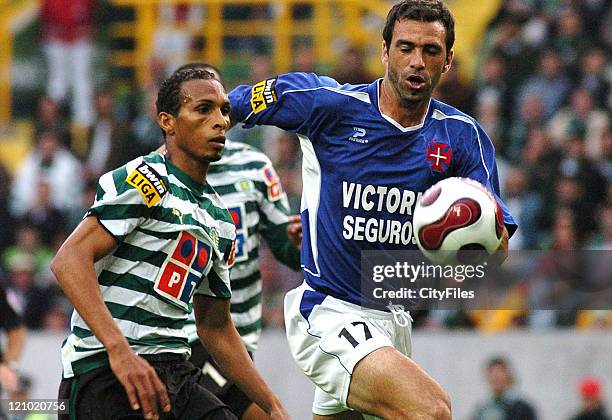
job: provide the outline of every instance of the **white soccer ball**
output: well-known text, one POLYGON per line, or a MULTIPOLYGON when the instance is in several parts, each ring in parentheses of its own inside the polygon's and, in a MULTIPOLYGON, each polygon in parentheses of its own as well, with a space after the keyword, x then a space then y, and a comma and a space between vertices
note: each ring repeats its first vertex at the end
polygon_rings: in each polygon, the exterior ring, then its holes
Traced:
POLYGON ((417 203, 413 219, 414 230, 419 248, 432 263, 437 264, 474 263, 496 253, 501 243, 504 225, 502 212, 493 195, 479 182, 465 178, 453 177, 442 180, 428 189, 417 203))

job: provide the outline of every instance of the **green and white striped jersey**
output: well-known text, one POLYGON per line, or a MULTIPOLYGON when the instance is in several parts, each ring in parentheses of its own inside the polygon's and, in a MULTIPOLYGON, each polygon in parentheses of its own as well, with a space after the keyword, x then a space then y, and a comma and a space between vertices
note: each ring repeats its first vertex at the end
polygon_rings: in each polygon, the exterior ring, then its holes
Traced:
MULTIPOLYGON (((183 328, 192 307, 192 297, 195 293, 215 297, 230 298, 229 268, 233 259, 235 227, 228 211, 212 187, 197 183, 160 154, 152 152, 100 177, 95 201, 87 216, 94 216, 120 243, 115 250, 95 264, 99 285, 105 304, 134 351, 139 354, 174 353, 189 355, 190 350, 186 333, 183 328)), ((83 373, 108 363, 107 352, 75 310, 71 322, 71 333, 62 345, 63 377, 70 377, 83 373)))
MULTIPOLYGON (((230 272, 232 294, 231 301, 231 311, 232 319, 248 351, 252 352, 256 350, 261 331, 262 303, 262 283, 259 268, 259 251, 260 237, 263 237, 270 249, 280 261, 296 270, 300 268, 299 253, 289 242, 286 230, 288 222, 289 207, 287 197, 269 159, 261 152, 247 144, 226 140, 222 159, 211 164, 207 176, 207 180, 221 196, 228 208, 236 227, 236 244, 235 263, 230 272)), ((190 344, 198 339, 193 314, 192 313, 186 326, 190 344)))

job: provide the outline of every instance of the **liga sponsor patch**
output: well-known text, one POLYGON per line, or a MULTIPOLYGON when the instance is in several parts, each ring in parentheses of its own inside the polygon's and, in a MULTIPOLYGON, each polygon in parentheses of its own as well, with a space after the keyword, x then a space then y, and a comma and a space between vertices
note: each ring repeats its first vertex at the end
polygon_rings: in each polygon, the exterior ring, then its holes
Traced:
POLYGON ((143 162, 127 176, 126 182, 137 189, 143 198, 147 207, 151 207, 157 203, 163 196, 167 192, 167 188, 162 180, 160 175, 149 165, 143 162))
POLYGON ((276 78, 264 80, 252 86, 252 93, 250 102, 254 113, 256 114, 264 110, 273 103, 277 101, 277 96, 275 88, 276 78))

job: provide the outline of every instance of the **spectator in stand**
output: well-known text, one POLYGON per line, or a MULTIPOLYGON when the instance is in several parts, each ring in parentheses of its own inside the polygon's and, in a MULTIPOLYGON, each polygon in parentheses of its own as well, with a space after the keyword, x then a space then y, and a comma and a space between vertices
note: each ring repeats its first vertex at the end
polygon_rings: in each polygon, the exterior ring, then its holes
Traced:
POLYGON ((612 200, 609 199, 607 203, 600 208, 597 219, 599 222, 599 226, 596 233, 591 237, 590 246, 593 249, 605 250, 612 251, 612 200))
POLYGON ((156 105, 157 89, 152 86, 141 91, 139 102, 141 102, 138 113, 131 123, 131 135, 135 141, 135 147, 139 154, 146 154, 148 151, 153 150, 160 146, 162 142, 159 127, 156 122, 156 105))
POLYGON ((8 266, 9 274, 8 272, 9 283, 7 289, 7 298, 29 329, 36 329, 41 327, 41 322, 48 308, 49 302, 49 291, 44 288, 37 285, 35 281, 36 267, 35 259, 29 254, 25 252, 21 252, 12 256, 8 266))
POLYGON ((12 211, 15 216, 22 216, 35 207, 38 191, 41 180, 47 182, 50 187, 51 199, 53 206, 61 211, 65 211, 77 205, 82 189, 81 166, 78 160, 67 150, 62 146, 57 134, 52 131, 45 131, 38 135, 36 147, 24 160, 18 170, 12 183, 11 198, 12 211))
POLYGON ((94 17, 96 13, 96 0, 43 0, 41 8, 41 24, 44 50, 47 58, 48 72, 47 94, 55 101, 60 103, 66 100, 70 94, 72 120, 77 130, 77 137, 84 137, 84 134, 94 121, 93 91, 94 87, 93 78, 92 59, 94 48, 94 17))
POLYGON ((540 55, 538 72, 527 79, 521 86, 518 91, 518 101, 515 107, 518 106, 519 111, 523 105, 523 103, 530 95, 537 95, 542 101, 544 119, 549 120, 560 108, 563 104, 571 88, 571 84, 570 80, 564 72, 561 59, 558 52, 553 49, 545 49, 540 55))
POLYGON ((0 256, 4 252, 7 247, 12 244, 15 226, 15 222, 10 210, 10 178, 8 172, 4 166, 0 162, 0 226, 2 226, 2 235, 0 235, 0 256))
POLYGON ((541 235, 539 231, 542 203, 540 197, 528 189, 528 181, 524 171, 516 167, 508 170, 504 178, 504 184, 503 189, 505 202, 517 221, 519 227, 509 242, 510 249, 537 249, 541 239, 541 235))
POLYGON ((523 99, 520 104, 520 114, 515 117, 506 135, 507 143, 505 146, 505 151, 510 160, 516 163, 520 162, 520 156, 526 142, 529 131, 532 127, 540 126, 544 124, 545 117, 542 97, 537 92, 529 92, 523 99))
MULTIPOLYGON (((553 47, 558 51, 563 65, 568 71, 573 72, 579 70, 579 60, 581 55, 593 46, 593 42, 585 31, 584 28, 583 18, 575 8, 571 7, 564 7, 558 15, 556 32, 555 36, 552 40, 553 47)), ((576 76, 574 73, 570 76, 576 76)))
MULTIPOLYGON (((475 102, 480 106, 483 102, 487 102, 494 98, 501 117, 500 122, 504 130, 510 123, 510 115, 513 108, 513 96, 510 92, 510 87, 506 80, 506 69, 504 56, 499 51, 495 51, 484 60, 476 77, 477 89, 475 95, 475 102)), ((503 143, 501 136, 498 140, 503 143)), ((498 127, 494 132, 500 130, 498 127)), ((491 130, 486 132, 491 134, 491 130)))
POLYGON ((493 357, 488 362, 486 368, 486 377, 492 394, 489 400, 479 405, 475 413, 472 418, 474 420, 489 420, 493 419, 506 420, 533 420, 537 419, 535 411, 531 405, 517 395, 513 388, 515 381, 511 366, 507 360, 503 357, 493 357))
POLYGON ((89 179, 97 179, 107 171, 120 166, 130 160, 137 155, 134 149, 134 143, 130 135, 129 125, 115 118, 113 111, 113 97, 110 91, 105 89, 98 92, 96 96, 96 105, 97 117, 92 129, 91 141, 88 154, 86 160, 86 168, 89 179))
POLYGON ((479 62, 485 61, 489 55, 493 53, 501 55, 504 59, 504 67, 506 70, 505 78, 510 90, 514 92, 518 87, 529 75, 533 73, 533 63, 536 52, 523 40, 522 35, 523 25, 527 19, 525 15, 511 11, 503 10, 491 23, 488 30, 482 45, 480 54, 481 58, 479 62))
POLYGON ((581 62, 581 70, 578 79, 578 85, 583 88, 589 91, 593 97, 594 101, 594 107, 604 109, 609 108, 612 104, 612 99, 610 96, 610 82, 607 77, 608 61, 605 50, 600 47, 594 47, 585 52, 581 62))
POLYGON ((317 72, 314 49, 311 45, 306 43, 301 43, 297 48, 295 54, 293 58, 294 64, 292 71, 305 72, 317 72))
POLYGON ((610 418, 606 411, 604 403, 599 379, 592 377, 585 377, 580 381, 579 388, 580 396, 582 401, 580 412, 571 418, 571 420, 610 420, 610 418))
MULTIPOLYGON (((363 49, 356 46, 352 46, 339 55, 343 58, 342 60, 331 77, 341 83, 358 84, 370 83, 375 77, 368 72, 363 49)), ((252 80, 260 80, 260 79, 255 78, 252 80)), ((273 73, 267 73, 268 76, 273 73)), ((266 80, 265 77, 261 79, 262 80, 266 80)))
POLYGON ((37 105, 37 111, 36 118, 34 122, 35 132, 40 133, 47 131, 53 131, 57 133, 62 145, 69 148, 71 144, 71 137, 70 130, 59 104, 50 97, 46 95, 41 95, 38 100, 37 105))
POLYGON ((606 180, 600 172, 597 164, 586 156, 584 134, 582 130, 578 128, 575 133, 566 144, 564 157, 561 161, 559 167, 562 176, 568 178, 573 178, 578 183, 579 195, 578 201, 574 205, 580 216, 579 223, 580 230, 585 234, 589 234, 595 229, 596 225, 594 217, 599 205, 605 203, 607 196, 607 184, 606 180))
POLYGON ((457 108, 461 111, 470 115, 473 115, 474 93, 474 88, 471 83, 462 79, 460 72, 460 63, 456 58, 451 67, 444 76, 441 81, 435 89, 434 93, 434 97, 444 102, 457 108))
POLYGON ((558 169, 561 158, 561 154, 559 150, 553 146, 544 127, 540 125, 535 125, 528 130, 527 137, 527 141, 521 152, 521 162, 523 169, 527 172, 529 181, 529 188, 541 196, 545 203, 549 203, 553 201, 554 193, 554 186, 558 176, 558 169))
MULTIPOLYGON (((26 336, 26 330, 22 323, 20 318, 8 301, 3 287, 0 283, 0 330, 6 333, 6 348, 0 347, 0 396, 3 388, 10 392, 17 390, 19 384, 16 369, 16 364, 21 355, 26 336)), ((2 406, 0 406, 0 419, 3 418, 2 406)))
POLYGON ((40 232, 34 226, 27 222, 22 222, 17 228, 15 238, 15 243, 9 246, 2 255, 2 261, 3 266, 8 268, 13 264, 13 260, 24 254, 29 255, 35 265, 34 269, 36 273, 42 273, 47 270, 54 253, 50 248, 41 243, 40 232))
POLYGON ((608 113, 600 109, 595 108, 592 94, 586 88, 578 87, 572 91, 570 98, 570 105, 557 112, 550 122, 548 128, 550 135, 556 146, 561 146, 566 142, 575 134, 580 131, 584 131, 585 145, 586 155, 591 159, 598 162, 602 160, 605 156, 602 157, 604 137, 609 126, 610 120, 608 113))
POLYGON ((40 237, 44 245, 51 247, 57 238, 66 234, 67 230, 66 226, 67 222, 65 214, 53 206, 51 199, 51 188, 49 184, 46 180, 41 179, 38 186, 38 192, 34 206, 26 213, 24 219, 34 228, 40 233, 40 237))

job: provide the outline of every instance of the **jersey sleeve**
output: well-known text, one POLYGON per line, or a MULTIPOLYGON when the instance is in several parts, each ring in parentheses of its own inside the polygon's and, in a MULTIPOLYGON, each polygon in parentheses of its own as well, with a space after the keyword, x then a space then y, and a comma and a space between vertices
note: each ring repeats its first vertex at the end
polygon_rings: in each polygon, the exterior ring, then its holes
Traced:
MULTIPOLYGON (((130 171, 126 165, 103 175, 98 181, 95 201, 93 205, 88 211, 84 217, 95 216, 105 229, 117 239, 121 241, 146 219, 151 215, 152 209, 165 193, 165 184, 157 185, 157 189, 141 172, 152 169, 152 167, 143 162, 130 171)), ((156 177, 161 178, 156 172, 156 177)))
POLYGON ((287 233, 288 217, 290 212, 288 199, 280 180, 270 161, 268 161, 266 166, 261 170, 266 187, 259 202, 260 224, 260 233, 266 242, 276 259, 294 270, 300 270, 300 252, 290 241, 287 233))
POLYGON ((215 254, 212 265, 212 267, 209 272, 197 288, 194 294, 198 294, 218 298, 227 299, 231 298, 230 278, 229 269, 233 263, 233 255, 235 247, 235 239, 227 245, 227 248, 221 258, 215 254))
POLYGON ((231 116, 234 121, 244 123, 245 128, 251 128, 255 125, 271 125, 289 131, 302 133, 306 131, 305 125, 312 113, 319 90, 328 87, 336 87, 340 86, 335 80, 325 76, 319 76, 313 73, 290 73, 264 80, 252 86, 246 85, 238 86, 229 93, 232 110, 231 116))
POLYGON ((470 178, 475 180, 486 186, 494 195, 503 213, 504 223, 511 237, 517 228, 517 224, 500 195, 500 190, 494 146, 486 133, 477 122, 474 122, 475 130, 471 130, 472 136, 463 142, 464 147, 457 172, 458 176, 470 178))

